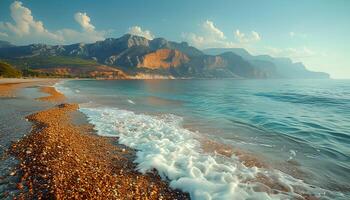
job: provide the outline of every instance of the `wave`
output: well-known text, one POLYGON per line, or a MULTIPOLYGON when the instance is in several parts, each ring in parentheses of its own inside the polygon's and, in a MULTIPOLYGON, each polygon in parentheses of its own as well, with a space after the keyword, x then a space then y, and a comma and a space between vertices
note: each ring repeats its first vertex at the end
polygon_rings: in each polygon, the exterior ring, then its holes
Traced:
POLYGON ((156 169, 161 177, 169 181, 172 188, 179 189, 190 194, 191 199, 293 199, 298 198, 303 199, 305 193, 312 196, 321 197, 336 195, 342 196, 326 190, 309 185, 301 180, 295 178, 278 170, 253 167, 247 167, 234 155, 231 157, 223 157, 219 155, 205 153, 201 150, 199 141, 195 139, 196 133, 190 131, 182 127, 182 118, 178 116, 169 114, 158 116, 154 116, 142 114, 137 114, 133 112, 112 107, 89 107, 82 105, 80 111, 87 115, 89 122, 93 124, 98 134, 104 136, 115 136, 119 137, 119 143, 126 145, 137 150, 135 162, 137 163, 137 171, 144 173, 156 169))
POLYGON ((69 96, 74 95, 74 90, 73 90, 70 88, 65 86, 66 80, 61 80, 57 82, 52 86, 56 89, 55 90, 67 96, 69 96))
POLYGON ((135 102, 129 99, 126 101, 131 104, 135 105, 135 102))
POLYGON ((320 96, 311 95, 294 93, 257 93, 254 95, 258 96, 271 98, 271 99, 284 102, 297 103, 301 104, 325 106, 336 106, 349 105, 350 101, 349 99, 335 98, 320 96))

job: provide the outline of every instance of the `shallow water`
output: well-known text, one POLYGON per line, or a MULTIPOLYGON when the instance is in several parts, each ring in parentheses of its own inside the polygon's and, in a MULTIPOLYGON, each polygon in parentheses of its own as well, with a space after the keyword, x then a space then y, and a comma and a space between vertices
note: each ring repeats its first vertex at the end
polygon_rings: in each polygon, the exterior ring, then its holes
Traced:
POLYGON ((18 162, 14 157, 8 156, 6 155, 6 151, 12 143, 17 141, 30 132, 32 124, 25 119, 26 116, 44 109, 47 109, 51 104, 43 102, 39 102, 34 99, 45 95, 47 94, 40 93, 38 87, 31 87, 22 89, 16 94, 16 97, 9 98, 5 97, 0 98, 0 178, 0 199, 12 199, 20 192, 16 186, 18 180, 17 173, 13 176, 9 175, 15 171, 15 168, 18 162))
POLYGON ((346 80, 170 80, 106 81, 75 80, 62 82, 56 86, 74 101, 81 102, 82 111, 96 127, 99 134, 121 136, 121 142, 139 150, 138 161, 140 172, 155 168, 166 178, 170 179, 173 186, 188 191, 194 199, 211 198, 215 199, 236 197, 273 198, 277 199, 299 195, 293 189, 298 185, 308 192, 318 196, 340 199, 349 199, 350 182, 350 81, 346 80), (237 157, 223 158, 217 155, 208 155, 201 151, 197 139, 198 135, 207 137, 214 140, 251 153, 272 167, 268 173, 278 177, 278 182, 292 188, 286 194, 274 195, 263 192, 257 192, 255 188, 258 183, 246 184, 247 177, 255 177, 264 170, 243 167, 237 157), (205 163, 211 167, 204 167, 199 163, 205 163), (200 192, 208 196, 199 196, 200 192), (172 158, 170 163, 166 159, 172 158), (302 178, 302 183, 297 181, 302 178))

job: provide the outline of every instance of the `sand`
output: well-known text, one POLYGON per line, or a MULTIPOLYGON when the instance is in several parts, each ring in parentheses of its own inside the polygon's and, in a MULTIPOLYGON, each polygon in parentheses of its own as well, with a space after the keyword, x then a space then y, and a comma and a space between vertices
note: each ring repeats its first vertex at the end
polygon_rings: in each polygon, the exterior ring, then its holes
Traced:
POLYGON ((53 102, 60 102, 64 100, 65 100, 65 96, 61 93, 57 91, 56 90, 54 87, 48 86, 44 86, 40 88, 41 92, 49 94, 48 96, 44 96, 44 97, 37 98, 37 100, 53 102))
MULTIPOLYGON (((15 173, 19 175, 20 179, 16 187, 21 191, 17 199, 135 199, 189 199, 189 195, 179 191, 172 190, 166 181, 162 181, 156 172, 150 173, 144 175, 137 172, 133 163, 134 151, 121 146, 116 146, 117 138, 109 138, 97 136, 93 131, 90 126, 79 126, 73 123, 72 116, 78 109, 78 104, 59 104, 50 109, 35 113, 26 118, 33 123, 33 128, 30 134, 25 137, 11 146, 9 153, 16 157, 20 162, 18 169, 15 173)), ((40 90, 50 95, 37 99, 43 101, 49 101, 53 103, 60 102, 64 99, 64 95, 58 92, 53 87, 45 86, 40 90)), ((23 86, 24 83, 7 83, 9 90, 13 89, 15 84, 20 84, 20 87, 15 86, 15 90, 23 86)))
POLYGON ((58 81, 58 79, 14 79, 10 78, 12 79, 0 79, 0 98, 3 97, 1 98, 8 97, 6 98, 16 97, 17 92, 21 89, 27 87, 42 85, 51 85, 58 81))

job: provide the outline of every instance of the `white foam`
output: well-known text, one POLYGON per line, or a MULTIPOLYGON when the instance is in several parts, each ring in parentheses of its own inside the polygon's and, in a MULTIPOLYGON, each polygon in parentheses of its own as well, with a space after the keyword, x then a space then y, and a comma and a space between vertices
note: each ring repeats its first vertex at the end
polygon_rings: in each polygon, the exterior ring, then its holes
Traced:
POLYGON ((128 100, 127 99, 128 103, 136 105, 135 104, 135 102, 129 99, 128 100))
POLYGON ((289 149, 289 156, 288 161, 293 160, 294 159, 296 155, 296 151, 291 149, 290 151, 289 149))
POLYGON ((294 186, 308 190, 313 190, 312 193, 320 195, 325 190, 319 189, 313 189, 302 181, 276 170, 272 170, 260 169, 256 167, 247 167, 241 163, 237 157, 225 158, 215 155, 211 155, 201 152, 200 145, 194 136, 195 133, 185 129, 181 126, 182 118, 174 115, 153 116, 142 114, 136 114, 130 111, 122 110, 114 108, 99 108, 83 107, 79 109, 87 115, 90 122, 94 125, 99 135, 108 136, 118 136, 120 143, 128 146, 137 150, 136 156, 137 170, 143 173, 156 169, 162 178, 170 181, 170 186, 189 193, 192 199, 290 199, 301 196, 294 193, 294 186), (275 194, 263 192, 259 192, 256 188, 262 183, 254 182, 247 183, 247 181, 255 177, 259 172, 274 179, 273 180, 289 188, 289 192, 275 194))
POLYGON ((69 88, 64 86, 65 80, 62 80, 57 82, 52 86, 56 89, 55 90, 63 94, 68 95, 72 95, 75 93, 69 88))

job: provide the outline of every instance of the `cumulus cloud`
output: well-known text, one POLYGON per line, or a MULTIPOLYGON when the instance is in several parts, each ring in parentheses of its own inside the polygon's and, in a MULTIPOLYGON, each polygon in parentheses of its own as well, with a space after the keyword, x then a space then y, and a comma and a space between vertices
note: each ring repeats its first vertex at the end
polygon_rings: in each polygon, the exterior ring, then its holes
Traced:
POLYGON ((8 35, 13 35, 22 38, 27 38, 35 41, 42 40, 51 40, 62 41, 63 39, 62 37, 47 30, 41 21, 36 21, 32 15, 31 10, 23 6, 22 3, 23 2, 15 1, 10 5, 11 16, 14 22, 15 23, 5 22, 0 22, 0 29, 4 34, 8 35))
POLYGON ((207 20, 200 25, 200 29, 199 33, 182 33, 182 37, 192 45, 193 45, 199 48, 203 48, 222 47, 237 47, 237 46, 234 42, 228 41, 224 33, 217 27, 213 21, 207 20))
POLYGON ((253 43, 261 40, 261 37, 259 33, 255 31, 251 31, 251 34, 247 34, 243 33, 236 29, 234 36, 231 40, 225 36, 224 32, 217 27, 213 21, 207 20, 200 25, 200 29, 199 33, 182 33, 182 37, 187 41, 193 45, 199 48, 211 48, 215 47, 228 48, 249 48, 249 45, 253 43))
POLYGON ((150 40, 151 40, 155 37, 154 36, 151 32, 152 31, 146 30, 141 30, 143 29, 139 26, 133 26, 129 28, 128 33, 130 34, 144 37, 150 40))
POLYGON ((85 13, 84 13, 79 12, 74 15, 74 19, 78 22, 85 31, 91 32, 95 30, 95 28, 90 22, 90 17, 85 13))
POLYGON ((237 29, 234 34, 237 41, 241 43, 247 43, 256 42, 261 40, 261 36, 257 32, 253 31, 248 35, 244 33, 240 32, 241 31, 237 29))
POLYGON ((90 18, 87 14, 87 13, 78 12, 74 14, 74 18, 76 22, 80 25, 82 31, 78 31, 70 29, 62 29, 57 31, 58 34, 63 36, 64 40, 65 39, 66 43, 74 43, 78 41, 83 42, 93 42, 97 41, 102 40, 104 39, 107 32, 108 31, 97 31, 95 30, 95 26, 90 22, 90 18))
POLYGON ((62 29, 57 31, 58 34, 63 36, 64 40, 64 43, 69 44, 69 43, 84 42, 93 42, 103 40, 105 39, 106 31, 77 31, 70 29, 62 29))
POLYGON ((46 29, 42 21, 36 20, 33 16, 31 10, 23 5, 21 1, 15 1, 10 5, 11 17, 14 23, 8 22, 0 22, 0 39, 4 39, 9 40, 13 42, 21 44, 36 43, 42 43, 61 44, 75 42, 95 42, 93 41, 104 39, 105 31, 96 31, 94 26, 90 23, 90 17, 85 13, 78 12, 73 17, 82 28, 82 31, 78 31, 70 29, 63 29, 55 31, 50 31, 46 29))
POLYGON ((213 36, 213 37, 221 39, 225 39, 225 36, 223 32, 214 25, 213 21, 206 20, 203 24, 202 26, 208 34, 213 36))

